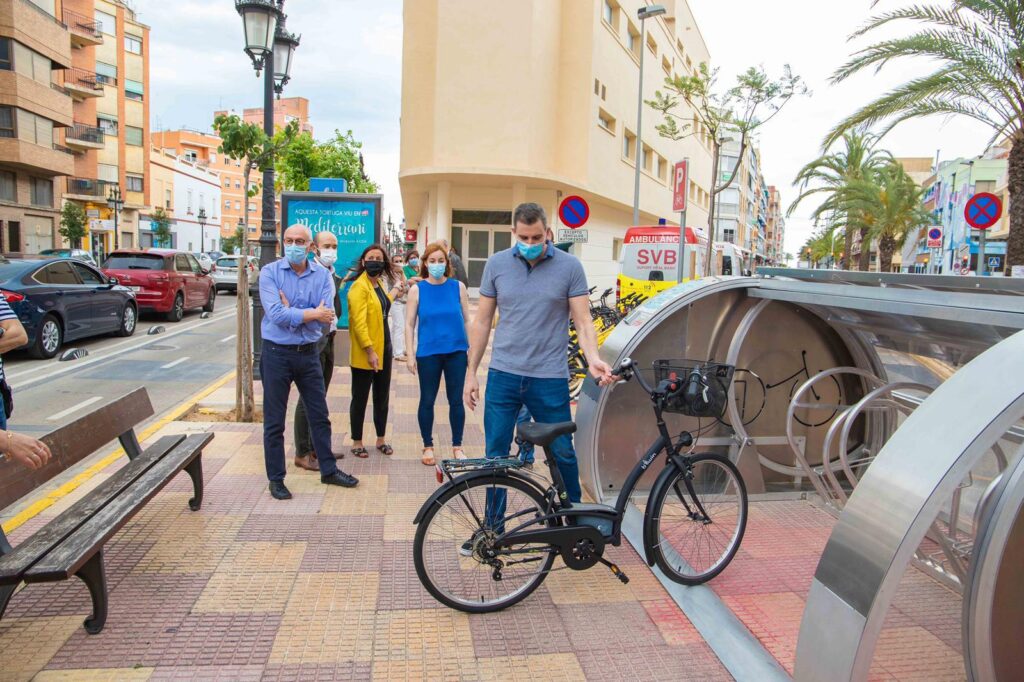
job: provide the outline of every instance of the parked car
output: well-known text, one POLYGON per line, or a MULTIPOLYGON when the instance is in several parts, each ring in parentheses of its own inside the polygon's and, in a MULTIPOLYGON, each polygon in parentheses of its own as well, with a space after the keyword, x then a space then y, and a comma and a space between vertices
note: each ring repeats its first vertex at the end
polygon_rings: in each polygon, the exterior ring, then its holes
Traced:
POLYGON ((205 253, 207 254, 214 263, 218 260, 223 256, 227 254, 221 251, 209 251, 205 253))
POLYGON ((130 337, 136 330, 138 307, 133 292, 86 263, 74 259, 50 258, 45 260, 27 259, 0 259, 0 292, 20 319, 27 332, 29 341, 25 347, 36 358, 53 358, 65 342, 108 333, 130 337))
POLYGON ((214 309, 216 288, 212 277, 189 252, 153 248, 148 250, 135 250, 123 249, 112 252, 103 264, 103 271, 134 291, 140 310, 162 313, 171 321, 180 321, 188 309, 198 308, 211 313, 214 309))
POLYGON ((93 256, 89 251, 82 249, 60 248, 56 249, 46 249, 39 252, 39 256, 66 258, 70 258, 83 261, 97 268, 99 267, 93 256))
POLYGON ((244 257, 240 255, 224 255, 216 261, 216 270, 212 273, 218 290, 225 290, 237 293, 237 287, 238 267, 243 258, 247 258, 248 275, 250 282, 257 282, 259 275, 258 259, 252 256, 244 257))
POLYGON ((208 254, 199 252, 193 252, 193 256, 197 259, 203 269, 209 272, 212 272, 216 269, 214 263, 215 259, 211 258, 208 254))

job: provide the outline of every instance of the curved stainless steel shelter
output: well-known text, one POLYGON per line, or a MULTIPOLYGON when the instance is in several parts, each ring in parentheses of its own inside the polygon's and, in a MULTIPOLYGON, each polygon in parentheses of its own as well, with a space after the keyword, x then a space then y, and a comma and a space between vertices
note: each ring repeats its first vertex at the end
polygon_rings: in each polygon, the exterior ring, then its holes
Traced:
MULTIPOLYGON (((726 450, 741 468, 751 492, 792 489, 808 480, 839 518, 819 565, 805 611, 795 671, 800 680, 865 680, 888 604, 908 564, 924 562, 917 550, 926 534, 942 548, 942 557, 931 566, 934 574, 965 594, 965 659, 973 679, 1003 679, 998 670, 1021 670, 1021 649, 1009 635, 1024 619, 1024 593, 1019 568, 1024 551, 1024 476, 1017 447, 1024 439, 1019 423, 1024 412, 1024 280, 767 269, 752 278, 710 278, 682 284, 655 297, 630 314, 605 342, 601 355, 611 364, 630 356, 642 367, 657 358, 707 359, 734 364, 738 369, 729 413, 720 423, 679 417, 675 427, 701 431, 700 448, 726 450), (976 507, 972 543, 958 543, 961 481, 989 451, 1003 470, 976 507)), ((654 429, 648 401, 633 382, 602 391, 588 381, 579 400, 577 446, 583 482, 600 501, 615 495, 654 429)))

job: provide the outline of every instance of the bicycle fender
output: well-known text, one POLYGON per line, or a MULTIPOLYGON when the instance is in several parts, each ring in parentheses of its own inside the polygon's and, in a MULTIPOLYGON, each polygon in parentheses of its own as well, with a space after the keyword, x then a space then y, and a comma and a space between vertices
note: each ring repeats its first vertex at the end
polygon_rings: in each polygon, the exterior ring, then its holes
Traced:
POLYGON ((542 496, 546 493, 546 489, 542 488, 532 479, 512 469, 498 470, 486 470, 472 471, 456 477, 437 488, 423 504, 413 519, 413 525, 419 525, 427 511, 435 504, 441 496, 448 492, 451 488, 463 485, 467 482, 481 478, 499 476, 514 478, 531 486, 542 496))
MULTIPOLYGON (((652 548, 659 541, 655 535, 654 520, 652 513, 653 504, 646 504, 643 529, 643 536, 645 559, 649 566, 652 567, 656 564, 652 548)), ((662 490, 677 473, 680 469, 670 461, 659 475, 648 497, 649 501, 656 499, 662 490)))

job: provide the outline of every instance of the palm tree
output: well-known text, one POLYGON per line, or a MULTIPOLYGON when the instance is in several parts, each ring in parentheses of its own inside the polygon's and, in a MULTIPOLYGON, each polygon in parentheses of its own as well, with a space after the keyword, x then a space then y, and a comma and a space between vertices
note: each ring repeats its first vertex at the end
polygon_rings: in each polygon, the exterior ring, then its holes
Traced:
POLYGON ((991 143, 1008 137, 1012 145, 1009 156, 1010 230, 1007 247, 1007 265, 1024 265, 1024 66, 1024 0, 952 0, 951 6, 913 6, 895 10, 874 17, 850 38, 857 38, 900 19, 924 24, 920 30, 908 36, 881 41, 859 51, 833 75, 832 82, 837 83, 865 69, 878 69, 899 57, 928 58, 939 63, 932 73, 909 81, 869 103, 840 123, 825 139, 826 148, 850 130, 882 123, 881 136, 905 120, 934 115, 961 115, 983 122, 995 131, 991 143))
POLYGON ((808 240, 800 252, 815 265, 827 259, 831 264, 837 261, 840 254, 841 243, 838 239, 836 227, 830 226, 818 230, 808 240))
POLYGON ((902 167, 893 162, 871 176, 850 183, 843 194, 843 202, 847 210, 861 213, 870 219, 872 226, 867 241, 862 244, 862 254, 870 252, 870 242, 877 239, 880 255, 879 264, 880 272, 890 272, 895 251, 903 246, 909 234, 916 233, 918 229, 931 223, 932 215, 922 208, 923 190, 907 174, 902 167))
MULTIPOLYGON (((869 176, 893 159, 888 151, 873 148, 879 139, 875 136, 859 130, 852 130, 843 134, 844 149, 823 155, 804 166, 795 177, 794 184, 800 184, 800 193, 787 211, 790 216, 801 201, 815 194, 822 194, 827 196, 810 216, 816 220, 827 215, 831 226, 842 231, 844 235, 844 252, 848 257, 852 252, 853 234, 859 230, 863 242, 866 238, 868 229, 860 215, 846 213, 841 205, 841 192, 849 183, 869 176)), ((866 270, 869 263, 869 251, 862 248, 860 270, 866 270)))

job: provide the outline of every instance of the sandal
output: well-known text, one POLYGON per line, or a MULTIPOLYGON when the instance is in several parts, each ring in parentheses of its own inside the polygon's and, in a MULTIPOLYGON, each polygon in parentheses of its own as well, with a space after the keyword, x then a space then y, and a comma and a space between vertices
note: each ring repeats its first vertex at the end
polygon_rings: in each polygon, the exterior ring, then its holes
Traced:
POLYGON ((461 460, 466 459, 465 452, 461 446, 453 446, 453 455, 456 460, 461 460))
POLYGON ((421 463, 426 466, 434 466, 436 463, 433 453, 433 447, 425 447, 422 452, 421 463), (427 454, 429 451, 429 455, 427 454))
POLYGON ((389 444, 385 443, 386 444, 376 446, 376 450, 387 456, 394 454, 393 448, 389 444))
POLYGON ((350 454, 358 458, 368 458, 369 454, 365 447, 355 447, 351 450, 350 454))

